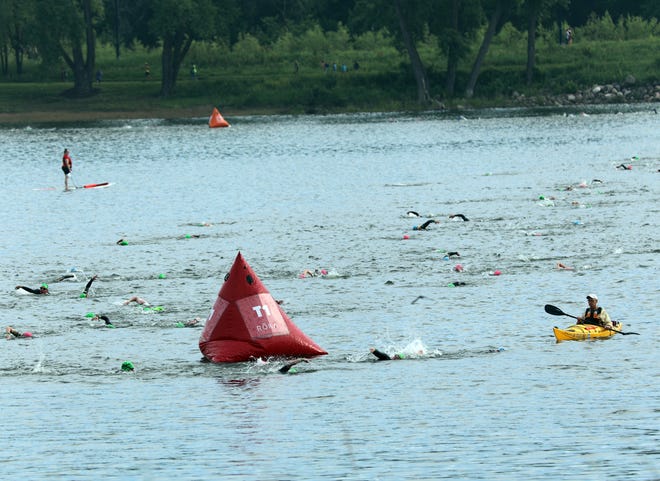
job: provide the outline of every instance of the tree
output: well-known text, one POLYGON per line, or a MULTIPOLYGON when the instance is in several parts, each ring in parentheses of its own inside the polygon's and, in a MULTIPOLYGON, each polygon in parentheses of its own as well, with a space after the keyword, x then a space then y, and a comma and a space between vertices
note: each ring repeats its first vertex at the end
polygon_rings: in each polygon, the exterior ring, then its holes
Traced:
POLYGON ((470 45, 481 22, 481 6, 479 0, 441 0, 436 6, 436 10, 430 19, 429 25, 432 32, 437 34, 440 47, 447 57, 447 64, 445 89, 448 96, 453 96, 455 89, 456 79, 459 62, 470 52, 470 45))
POLYGON ((558 7, 567 7, 570 0, 525 0, 525 6, 527 17, 527 31, 528 35, 527 48, 527 55, 526 78, 527 84, 530 86, 533 80, 536 56, 536 34, 539 21, 544 18, 550 17, 553 11, 557 11, 558 7))
POLYGON ((515 4, 519 3, 520 0, 494 0, 489 4, 490 12, 488 26, 486 31, 476 58, 472 68, 465 94, 467 98, 472 98, 478 77, 480 73, 482 65, 488 51, 493 38, 503 25, 515 4))
POLYGON ((415 41, 411 32, 408 27, 408 21, 402 8, 400 0, 393 0, 396 14, 399 24, 402 39, 410 59, 417 86, 418 99, 418 103, 427 105, 430 101, 429 86, 427 74, 415 45, 415 41))
POLYGON ((161 62, 162 74, 160 95, 167 98, 173 93, 181 66, 193 42, 197 40, 211 39, 215 30, 215 18, 219 15, 213 0, 140 0, 133 3, 134 22, 131 31, 146 47, 151 48, 162 47, 161 62))
POLYGON ((100 5, 90 0, 36 0, 37 13, 36 17, 37 23, 40 27, 36 42, 43 59, 47 62, 54 62, 62 58, 73 73, 74 85, 71 93, 75 96, 82 97, 90 95, 93 91, 92 87, 95 64, 96 41, 95 28, 95 23, 101 15, 100 5))

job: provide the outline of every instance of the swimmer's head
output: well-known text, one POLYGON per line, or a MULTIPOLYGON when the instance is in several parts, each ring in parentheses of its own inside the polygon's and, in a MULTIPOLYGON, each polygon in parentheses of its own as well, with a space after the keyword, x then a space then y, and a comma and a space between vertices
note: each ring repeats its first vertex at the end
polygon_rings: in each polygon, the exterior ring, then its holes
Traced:
POLYGON ((416 231, 417 230, 420 228, 416 225, 414 226, 413 226, 412 230, 416 231))
POLYGON ((48 285, 44 283, 43 285, 42 283, 39 289, 41 293, 48 293, 49 291, 48 285))
POLYGON ((79 297, 82 298, 86 298, 87 296, 88 295, 84 292, 82 293, 81 293, 79 297))
POLYGON ((121 366, 121 370, 124 371, 134 371, 135 368, 134 367, 133 363, 130 361, 124 361, 121 366))
POLYGON ((32 333, 30 332, 25 332, 21 335, 24 337, 29 338, 33 337, 32 333))
POLYGON ((391 358, 397 360, 405 359, 405 355, 404 354, 396 353, 398 354, 393 354, 395 355, 391 358))
POLYGON ((324 275, 324 276, 328 274, 328 271, 325 269, 321 269, 320 273, 322 274, 320 275, 324 275))

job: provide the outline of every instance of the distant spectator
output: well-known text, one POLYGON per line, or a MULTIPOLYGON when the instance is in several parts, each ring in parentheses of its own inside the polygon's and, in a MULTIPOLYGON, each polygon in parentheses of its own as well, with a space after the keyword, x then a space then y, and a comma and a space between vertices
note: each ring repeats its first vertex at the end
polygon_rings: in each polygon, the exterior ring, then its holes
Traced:
POLYGON ((571 28, 567 28, 565 35, 567 45, 571 45, 573 42, 573 32, 571 28))
POLYGON ((190 71, 191 79, 196 79, 197 75, 197 69, 196 64, 192 64, 190 71))
POLYGON ((96 79, 97 83, 101 83, 103 75, 103 73, 101 69, 98 69, 96 73, 96 79))
POLYGON ((359 70, 360 66, 358 62, 356 61, 354 61, 353 68, 353 70, 359 70))
POLYGON ((149 63, 145 62, 144 67, 144 71, 145 79, 149 79, 151 75, 150 67, 149 63))

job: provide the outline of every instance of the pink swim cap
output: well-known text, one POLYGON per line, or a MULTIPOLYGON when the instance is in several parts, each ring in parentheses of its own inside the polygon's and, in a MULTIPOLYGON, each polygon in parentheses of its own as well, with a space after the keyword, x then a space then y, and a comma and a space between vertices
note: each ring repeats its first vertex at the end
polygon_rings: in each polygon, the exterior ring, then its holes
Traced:
POLYGON ((405 234, 403 237, 403 239, 409 239, 409 235, 405 234))
POLYGON ((457 264, 454 268, 454 271, 458 272, 462 272, 463 270, 463 266, 461 264, 457 264))
POLYGON ((323 275, 327 275, 328 273, 329 272, 325 269, 321 269, 321 274, 323 275))
POLYGON ((24 332, 22 336, 25 337, 32 337, 32 333, 30 332, 24 332))
POLYGON ((493 273, 493 275, 497 276, 501 275, 501 271, 499 270, 495 270, 493 273))

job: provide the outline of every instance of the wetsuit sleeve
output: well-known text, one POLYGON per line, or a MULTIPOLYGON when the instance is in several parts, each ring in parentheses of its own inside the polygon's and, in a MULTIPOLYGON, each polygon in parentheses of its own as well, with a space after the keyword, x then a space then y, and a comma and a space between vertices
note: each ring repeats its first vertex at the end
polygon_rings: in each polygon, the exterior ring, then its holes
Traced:
POLYGON ((426 230, 426 228, 434 221, 432 220, 428 220, 422 224, 419 228, 421 230, 426 230))
POLYGON ((17 289, 22 289, 33 294, 41 294, 41 291, 36 289, 34 289, 24 286, 17 286, 17 289))
POLYGON ((294 366, 302 361, 303 360, 298 359, 287 364, 280 368, 279 371, 281 373, 286 373, 294 366))
POLYGON ((84 292, 86 295, 91 287, 91 286, 95 279, 95 277, 92 277, 88 282, 85 287, 84 290, 84 292))
POLYGON ((391 357, 387 354, 376 349, 371 353, 375 356, 380 360, 391 360, 391 357))

